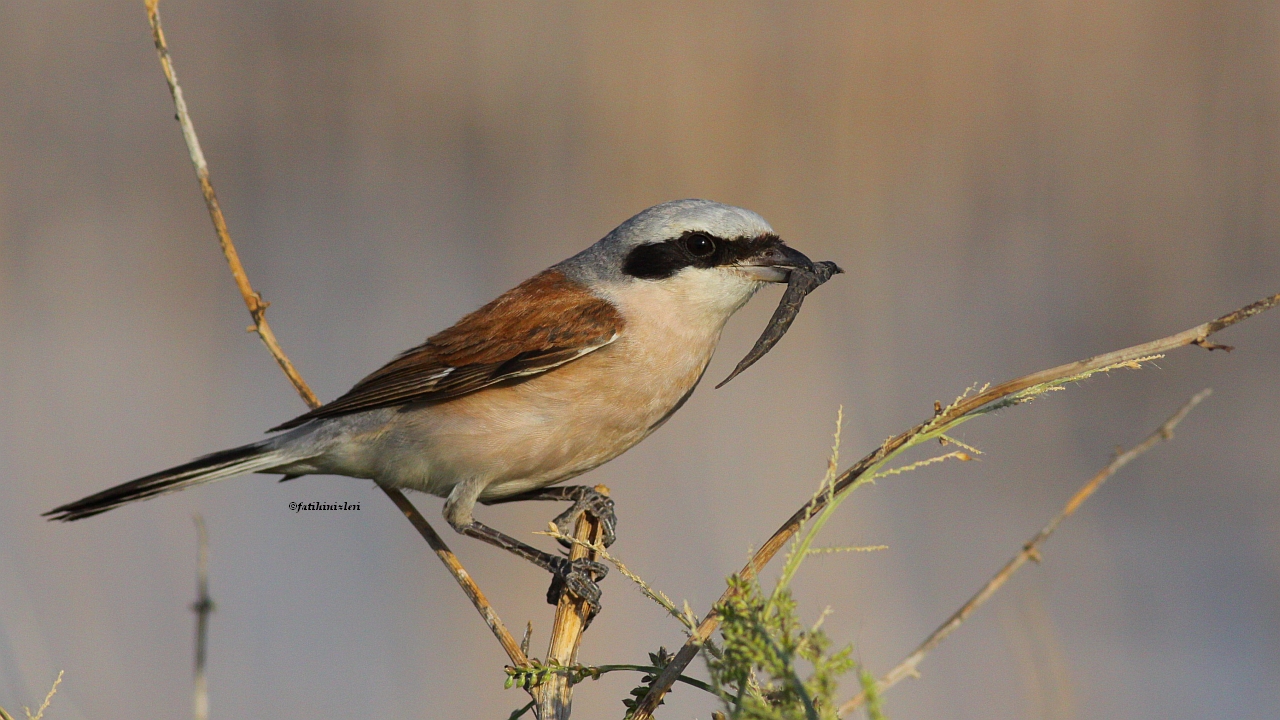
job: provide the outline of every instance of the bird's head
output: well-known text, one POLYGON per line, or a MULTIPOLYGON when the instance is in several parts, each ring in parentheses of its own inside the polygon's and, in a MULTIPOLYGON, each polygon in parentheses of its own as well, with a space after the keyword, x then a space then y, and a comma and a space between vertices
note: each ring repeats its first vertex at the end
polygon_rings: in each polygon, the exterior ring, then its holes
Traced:
POLYGON ((675 295, 691 310, 726 320, 766 283, 786 282, 794 268, 813 270, 813 264, 805 255, 787 246, 760 215, 745 209, 706 200, 690 199, 665 203, 646 209, 623 223, 591 247, 556 266, 567 275, 606 294, 620 293, 638 284, 675 295))

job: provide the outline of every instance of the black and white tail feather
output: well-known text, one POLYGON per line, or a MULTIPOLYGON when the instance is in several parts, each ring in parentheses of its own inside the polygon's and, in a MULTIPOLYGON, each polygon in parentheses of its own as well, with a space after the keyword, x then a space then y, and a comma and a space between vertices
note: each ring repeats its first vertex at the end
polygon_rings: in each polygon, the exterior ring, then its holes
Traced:
POLYGON ((293 454, 281 448, 275 438, 210 454, 181 465, 127 482, 54 509, 43 514, 53 520, 72 521, 94 516, 130 502, 147 499, 178 490, 237 475, 268 470, 296 459, 293 454))

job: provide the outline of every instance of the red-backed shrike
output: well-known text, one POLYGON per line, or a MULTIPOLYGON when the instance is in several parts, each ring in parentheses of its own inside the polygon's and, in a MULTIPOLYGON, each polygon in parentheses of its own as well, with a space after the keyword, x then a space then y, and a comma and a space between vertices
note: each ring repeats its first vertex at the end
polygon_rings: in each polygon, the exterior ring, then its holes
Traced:
POLYGON ((607 542, 613 535, 612 501, 585 487, 550 487, 610 461, 655 431, 686 401, 704 373, 728 319, 766 283, 786 281, 793 270, 811 272, 815 266, 804 255, 786 246, 759 214, 706 200, 682 200, 655 206, 632 217, 586 250, 532 277, 371 374, 338 399, 272 429, 281 432, 263 441, 220 452, 105 490, 46 513, 64 522, 85 518, 131 502, 244 473, 331 474, 370 479, 383 486, 416 490, 444 497, 444 518, 459 532, 509 550, 552 572, 562 586, 595 603, 603 567, 586 561, 575 563, 529 546, 473 519, 474 505, 526 499, 559 499, 576 503, 558 519, 563 528, 587 506, 605 518, 607 542))

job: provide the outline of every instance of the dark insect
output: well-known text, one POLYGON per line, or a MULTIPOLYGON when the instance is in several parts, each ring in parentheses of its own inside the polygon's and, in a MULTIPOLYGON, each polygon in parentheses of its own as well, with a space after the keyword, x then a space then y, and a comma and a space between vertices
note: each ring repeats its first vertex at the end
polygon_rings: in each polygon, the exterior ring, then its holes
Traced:
POLYGON ((787 331, 798 314, 805 297, 836 274, 845 272, 832 261, 821 261, 813 264, 813 271, 802 268, 792 269, 788 277, 787 288, 764 331, 750 351, 737 365, 729 376, 715 387, 720 388, 757 361, 776 345, 787 331))

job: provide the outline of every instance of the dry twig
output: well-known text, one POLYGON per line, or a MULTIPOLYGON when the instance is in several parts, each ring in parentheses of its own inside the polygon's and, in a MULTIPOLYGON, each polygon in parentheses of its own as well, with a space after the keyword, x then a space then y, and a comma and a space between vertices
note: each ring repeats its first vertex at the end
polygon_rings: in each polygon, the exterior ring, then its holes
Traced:
POLYGON ((187 109, 183 93, 175 74, 160 21, 158 10, 158 0, 146 0, 146 7, 158 56, 175 104, 176 113, 214 229, 235 281, 242 295, 254 322, 249 330, 257 333, 304 401, 312 408, 319 406, 320 402, 282 350, 265 317, 265 312, 269 304, 251 286, 230 235, 213 186, 210 179, 209 170, 187 109))
MULTIPOLYGON (((566 666, 575 665, 581 638, 592 619, 590 603, 565 591, 558 602, 545 663, 566 666)), ((572 684, 566 675, 553 674, 534 690, 536 715, 539 720, 568 720, 571 710, 572 684)), ((596 553, 592 547, 601 540, 602 526, 598 518, 588 512, 583 512, 577 520, 573 537, 576 541, 570 547, 569 560, 596 559, 596 553)), ((598 484, 595 489, 602 494, 608 495, 608 488, 598 484)))
MULTIPOLYGON (((265 311, 269 304, 251 286, 230 236, 211 181, 206 163, 180 87, 178 83, 162 28, 158 10, 158 0, 146 0, 146 7, 157 52, 174 102, 178 120, 217 236, 234 278, 254 322, 249 330, 257 333, 306 404, 313 409, 321 404, 283 351, 266 321, 265 311)), ((482 592, 444 542, 399 489, 380 487, 406 516, 440 558, 481 615, 514 664, 525 665, 527 659, 482 592)))
MULTIPOLYGON (((1011 576, 1029 560, 1039 562, 1041 545, 1052 535, 1062 521, 1073 514, 1103 483, 1124 466, 1162 441, 1171 439, 1175 428, 1192 409, 1211 394, 1211 389, 1205 389, 1188 400, 1183 406, 1139 444, 1115 457, 1073 495, 1061 512, 1025 544, 1019 552, 1003 567, 970 599, 927 638, 906 658, 874 684, 874 693, 881 694, 905 678, 918 675, 917 668, 926 655, 935 648, 1008 581, 1011 576)), ((869 697, 864 691, 841 706, 837 712, 842 717, 861 706, 869 697)))
POLYGON ((206 668, 208 627, 208 620, 215 607, 208 591, 208 538, 205 524, 202 516, 198 514, 193 517, 197 528, 198 542, 197 599, 190 608, 197 614, 194 668, 194 720, 208 720, 208 698, 206 668))
MULTIPOLYGON (((946 408, 936 407, 934 415, 924 422, 888 440, 840 475, 835 484, 834 493, 815 497, 798 510, 758 550, 739 574, 745 578, 754 577, 795 534, 806 517, 811 517, 835 495, 848 491, 864 480, 864 476, 909 447, 942 435, 960 423, 984 413, 1029 399, 1033 393, 1112 368, 1132 367, 1154 355, 1192 344, 1209 349, 1229 349, 1206 340, 1209 336, 1280 304, 1280 294, 1276 294, 1174 335, 1030 374, 984 389, 971 396, 963 396, 946 408)), ((631 717, 635 720, 648 720, 677 677, 697 655, 700 645, 709 639, 719 625, 719 618, 714 611, 708 613, 661 675, 652 683, 650 691, 638 705, 631 717)), ((726 590, 716 605, 726 601, 733 590, 726 590)))

